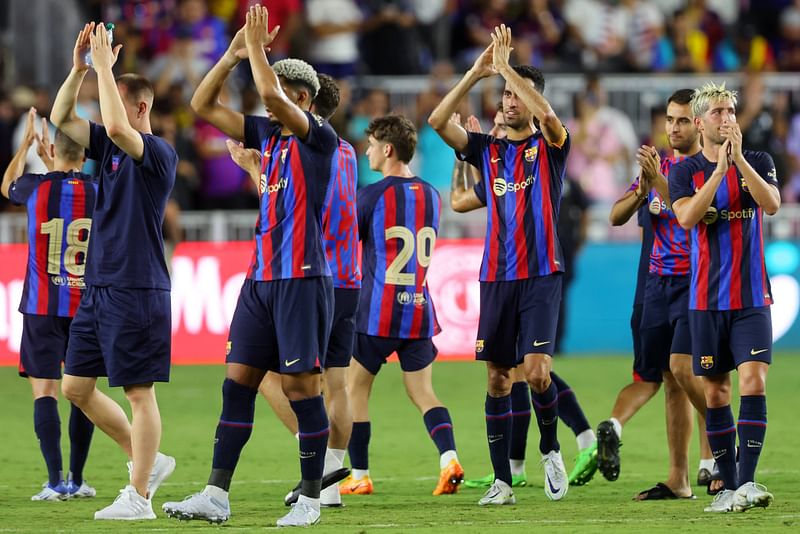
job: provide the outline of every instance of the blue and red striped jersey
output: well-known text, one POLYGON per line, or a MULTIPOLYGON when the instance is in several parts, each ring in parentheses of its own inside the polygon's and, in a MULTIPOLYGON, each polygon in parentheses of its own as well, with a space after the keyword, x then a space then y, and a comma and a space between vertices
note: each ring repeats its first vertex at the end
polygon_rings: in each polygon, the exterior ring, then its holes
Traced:
POLYGON ((562 253, 557 232, 557 224, 566 159, 570 146, 569 134, 561 147, 548 144, 540 131, 524 140, 514 141, 476 133, 469 133, 468 147, 459 157, 480 169, 484 178, 474 188, 478 197, 487 207, 487 229, 483 259, 480 272, 480 281, 507 281, 547 275, 564 270, 562 253))
POLYGON ((358 177, 357 172, 357 157, 353 146, 343 139, 339 139, 339 146, 332 159, 331 178, 327 193, 323 215, 323 236, 326 258, 333 276, 333 288, 357 289, 361 287, 361 273, 358 260, 358 247, 359 237, 357 220, 356 193, 358 177))
MULTIPOLYGON (((653 187, 648 193, 647 206, 654 234, 653 239, 653 245, 649 255, 649 272, 664 276, 682 276, 690 274, 690 241, 689 232, 682 228, 670 206, 653 187)), ((661 160, 661 174, 668 179, 670 168, 676 163, 685 160, 686 156, 668 156, 661 160)), ((631 190, 638 188, 638 177, 631 186, 631 190)))
POLYGON ((338 137, 330 125, 317 116, 307 113, 309 129, 306 139, 302 140, 295 135, 281 136, 281 126, 263 117, 245 116, 245 145, 249 148, 258 148, 262 155, 262 173, 259 187, 260 209, 255 230, 255 249, 247 277, 259 281, 322 276, 331 276, 323 245, 322 217, 326 195, 331 176, 332 157, 338 146, 338 137))
POLYGON ((391 176, 358 191, 358 225, 363 247, 362 263, 364 275, 356 323, 356 332, 377 336, 408 339, 427 339, 440 332, 433 303, 427 287, 426 278, 439 228, 441 200, 435 188, 418 177, 405 178, 391 176))
MULTIPOLYGON (((735 166, 731 165, 720 184, 710 207, 703 219, 691 229, 691 265, 692 279, 689 308, 696 310, 733 310, 771 305, 773 301, 765 263, 762 224, 762 210, 751 195, 743 178, 735 166)), ((717 164, 706 159, 701 152, 672 167, 669 178, 670 194, 673 203, 682 198, 693 196, 706 182, 714 172, 717 164)), ((774 163, 770 155, 764 152, 744 150, 743 155, 756 172, 771 185, 778 186, 774 163)))
POLYGON ((9 196, 13 203, 26 206, 28 217, 28 260, 19 312, 26 314, 73 317, 80 301, 81 292, 85 285, 85 272, 87 251, 97 190, 97 185, 88 174, 77 172, 52 172, 44 175, 26 174, 18 178, 10 187, 9 196))

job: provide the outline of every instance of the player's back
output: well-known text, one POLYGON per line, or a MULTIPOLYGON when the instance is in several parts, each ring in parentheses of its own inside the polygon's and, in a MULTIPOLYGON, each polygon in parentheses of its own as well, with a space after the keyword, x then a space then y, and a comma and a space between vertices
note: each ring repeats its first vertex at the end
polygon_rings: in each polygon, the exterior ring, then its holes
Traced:
POLYGON ((90 176, 79 172, 53 172, 43 175, 25 174, 16 180, 9 193, 12 202, 26 206, 28 217, 27 233, 29 249, 26 274, 19 311, 26 314, 73 317, 80 301, 81 291, 85 286, 84 280, 87 251, 97 190, 97 185, 90 176))
POLYGON ((363 246, 363 268, 364 276, 356 328, 357 332, 376 336, 415 339, 433 337, 439 329, 426 281, 427 270, 430 264, 439 227, 441 200, 435 188, 418 177, 406 178, 390 176, 359 191, 358 200, 358 224, 363 246))
POLYGON ((333 276, 333 284, 335 288, 344 288, 355 289, 361 287, 361 273, 358 261, 358 244, 359 238, 356 203, 357 195, 357 157, 353 146, 345 140, 340 138, 338 148, 332 157, 330 182, 326 196, 322 220, 324 245, 326 258, 333 276))

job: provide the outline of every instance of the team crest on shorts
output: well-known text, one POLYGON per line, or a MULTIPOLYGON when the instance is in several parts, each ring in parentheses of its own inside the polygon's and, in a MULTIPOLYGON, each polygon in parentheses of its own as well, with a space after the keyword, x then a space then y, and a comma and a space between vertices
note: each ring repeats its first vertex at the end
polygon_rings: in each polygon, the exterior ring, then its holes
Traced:
POLYGON ((527 162, 533 162, 535 159, 538 153, 538 146, 534 146, 529 148, 524 151, 524 157, 527 162))
POLYGON ((706 369, 711 369, 714 365, 714 356, 712 355, 705 355, 700 357, 700 364, 701 368, 706 369))
POLYGON ((227 356, 231 353, 232 347, 232 343, 231 341, 227 341, 226 348, 226 356, 227 356))
POLYGON ((475 346, 475 350, 478 354, 484 350, 484 340, 479 338, 476 342, 475 346))

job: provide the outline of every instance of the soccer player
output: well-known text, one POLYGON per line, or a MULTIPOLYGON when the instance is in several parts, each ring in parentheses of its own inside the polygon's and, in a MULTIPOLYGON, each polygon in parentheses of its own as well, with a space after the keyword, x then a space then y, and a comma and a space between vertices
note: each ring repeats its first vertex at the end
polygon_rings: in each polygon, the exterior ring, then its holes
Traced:
POLYGON ((287 58, 270 67, 264 49, 278 33, 277 27, 268 33, 268 11, 256 4, 247 13, 245 26, 238 31, 225 54, 204 78, 192 99, 192 107, 202 117, 248 148, 257 148, 261 151, 260 210, 256 228, 254 256, 231 322, 227 351, 222 413, 216 432, 211 473, 206 488, 181 502, 164 503, 163 509, 172 517, 223 522, 230 516, 229 487, 240 453, 251 435, 257 390, 268 370, 281 373, 281 385, 298 420, 301 478, 301 494, 291 511, 277 521, 277 526, 307 526, 319 522, 321 482, 329 427, 317 374, 324 363, 333 310, 333 286, 321 236, 323 208, 331 172, 332 157, 339 144, 335 131, 324 121, 308 112, 320 86, 315 70, 303 61, 287 58), (219 92, 231 69, 245 56, 249 58, 258 91, 270 114, 270 118, 245 116, 218 103, 219 92))
POLYGON ((432 495, 454 494, 463 480, 464 472, 458 460, 451 418, 448 411, 437 398, 432 385, 432 364, 438 352, 431 338, 440 331, 426 281, 426 273, 431 261, 440 222, 441 199, 435 188, 412 173, 408 165, 414 154, 417 141, 416 127, 407 119, 396 114, 373 119, 367 128, 368 146, 366 153, 371 169, 382 173, 382 180, 359 190, 357 203, 359 234, 362 241, 364 278, 357 316, 354 352, 349 379, 349 385, 354 421, 349 447, 352 473, 340 486, 341 494, 371 494, 374 487, 369 475, 368 448, 371 432, 368 410, 368 402, 374 380, 381 367, 393 352, 398 354, 407 394, 422 414, 425 425, 440 454, 440 478, 432 495))
POLYGON ((61 447, 61 424, 57 404, 59 384, 69 336, 69 328, 85 286, 84 277, 87 248, 97 187, 89 176, 80 172, 84 159, 83 148, 60 131, 56 132, 54 146, 49 143, 47 120, 42 118, 42 136, 37 136, 33 128, 37 110, 30 108, 21 145, 4 173, 0 192, 14 204, 25 205, 28 217, 28 261, 19 310, 23 315, 23 330, 20 351, 19 375, 28 378, 34 396, 34 427, 48 472, 48 481, 40 492, 31 497, 32 501, 51 501, 95 496, 96 491, 83 480, 83 470, 88 456, 94 425, 75 404, 71 405, 69 426, 70 448, 70 475, 64 481, 61 447), (26 155, 36 136, 38 143, 37 151, 50 172, 43 175, 24 173, 26 155))
MULTIPOLYGON (((693 497, 688 475, 688 450, 692 424, 691 403, 698 409, 700 430, 704 432, 705 401, 700 383, 691 370, 691 338, 688 325, 689 257, 689 235, 679 226, 671 207, 666 175, 672 165, 700 151, 699 134, 693 122, 690 104, 693 93, 692 89, 680 89, 667 100, 665 129, 674 154, 662 161, 654 147, 642 146, 636 156, 642 171, 627 193, 613 207, 611 217, 613 223, 624 223, 644 205, 648 209, 649 225, 653 230, 654 240, 649 255, 649 267, 642 298, 643 306, 639 332, 642 371, 657 388, 662 379, 665 385, 666 418, 670 468, 667 480, 636 495, 636 500, 655 500, 693 497)), ((622 423, 615 417, 598 425, 598 454, 600 470, 608 480, 616 480, 620 470, 619 451, 622 423)))
POLYGON ((541 72, 530 66, 510 67, 511 31, 503 25, 494 29, 492 42, 458 84, 432 112, 429 122, 442 138, 487 178, 450 202, 458 212, 487 206, 487 235, 480 275, 481 309, 476 346, 476 358, 487 362, 488 384, 485 406, 488 444, 496 481, 479 501, 480 505, 514 504, 515 500, 509 463, 511 423, 511 369, 520 364, 532 389, 532 399, 540 431, 540 447, 545 474, 545 494, 554 501, 563 498, 568 488, 568 479, 557 438, 558 402, 557 389, 550 376, 561 290, 562 259, 556 229, 561 188, 570 143, 567 131, 542 94, 544 80, 541 72), (448 119, 469 91, 479 80, 499 73, 506 82, 502 100, 508 137, 500 140, 483 134, 470 133, 448 119))
POLYGON ((155 519, 151 500, 161 482, 174 471, 175 460, 158 452, 161 435, 161 422, 153 383, 169 381, 170 366, 170 283, 164 256, 161 229, 166 203, 175 179, 177 160, 175 150, 162 139, 151 134, 150 115, 154 94, 150 81, 136 74, 124 74, 115 80, 112 70, 122 45, 111 46, 104 25, 89 23, 80 32, 74 49, 73 68, 55 98, 51 119, 56 126, 88 151, 88 156, 100 163, 100 175, 85 273, 86 288, 72 323, 62 387, 65 396, 79 407, 97 426, 117 442, 130 459, 130 481, 113 503, 95 514, 95 519, 155 519), (89 68, 83 58, 89 50, 98 79, 102 126, 77 117, 75 110, 78 91, 89 68), (122 387, 133 412, 131 423, 120 406, 95 387, 98 376, 107 376, 110 387, 122 387))
MULTIPOLYGON (((350 473, 342 467, 352 427, 352 417, 346 385, 346 374, 352 353, 356 313, 361 282, 361 273, 358 262, 358 235, 356 205, 357 161, 354 149, 346 140, 339 138, 339 146, 332 160, 330 184, 327 193, 323 218, 323 236, 327 261, 333 275, 334 299, 334 318, 322 375, 324 396, 330 421, 330 431, 326 453, 320 502, 321 506, 341 506, 341 498, 336 483, 350 473)), ((298 434, 297 419, 280 387, 280 374, 268 372, 258 389, 293 436, 298 434)), ((318 74, 320 88, 312 104, 312 112, 328 121, 339 105, 339 89, 334 79, 326 74, 318 74)), ((257 187, 260 181, 261 152, 254 149, 245 149, 229 140, 228 146, 234 161, 246 170, 257 187)), ((287 504, 296 502, 300 485, 284 499, 287 504)))
POLYGON ((707 411, 707 434, 725 489, 716 495, 707 512, 743 511, 755 506, 767 507, 774 498, 763 485, 755 483, 755 473, 767 429, 766 380, 772 352, 772 335, 770 306, 773 302, 765 263, 762 227, 762 214, 775 215, 781 203, 774 162, 768 153, 742 149, 742 133, 736 121, 736 93, 711 82, 695 91, 692 101, 694 120, 702 136, 702 151, 670 169, 669 191, 676 217, 683 228, 691 231, 691 284, 689 298, 689 315, 694 373, 703 377, 707 411), (734 425, 731 402, 731 369, 738 370, 740 402, 738 425, 734 425), (737 428, 739 437, 738 473, 735 454, 737 428))
MULTIPOLYGON (((557 387, 559 402, 559 416, 575 433, 579 453, 573 469, 569 475, 569 485, 584 485, 590 481, 597 469, 596 439, 593 431, 573 391, 565 381, 551 371, 550 375, 557 387)), ((513 487, 528 485, 525 466, 527 439, 532 408, 530 390, 521 366, 512 368, 511 409, 510 464, 513 487)), ((472 176, 477 183, 481 178, 479 169, 457 158, 453 172, 451 201, 475 185, 470 183, 472 176)), ((499 139, 506 138, 506 129, 501 100, 498 105, 489 135, 499 139)), ((465 481, 466 487, 490 487, 496 478, 491 473, 484 477, 465 481)), ((480 124, 475 116, 470 116, 465 125, 467 132, 480 133, 480 124)), ((457 113, 454 118, 458 123, 460 119, 457 113)))

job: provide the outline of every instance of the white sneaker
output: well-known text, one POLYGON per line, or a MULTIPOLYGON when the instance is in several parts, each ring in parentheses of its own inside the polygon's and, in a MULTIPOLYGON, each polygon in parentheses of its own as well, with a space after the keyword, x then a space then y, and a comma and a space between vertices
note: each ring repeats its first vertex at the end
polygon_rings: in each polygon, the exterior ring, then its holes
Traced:
POLYGON ((704 512, 717 513, 726 513, 732 511, 734 492, 734 490, 724 489, 715 496, 710 506, 704 508, 704 512))
MULTIPOLYGON (((175 459, 158 451, 148 482, 148 490, 151 501, 162 482, 171 475, 175 469, 176 463, 175 459)), ((133 463, 129 461, 127 464, 129 475, 132 475, 133 463)))
POLYGON ((325 488, 320 491, 320 504, 324 507, 340 507, 344 506, 341 499, 338 484, 333 484, 325 488))
POLYGON ((31 497, 31 501, 62 501, 68 499, 70 496, 67 487, 62 481, 56 487, 51 487, 47 481, 42 486, 42 490, 31 497))
POLYGON ((551 451, 542 456, 541 463, 544 469, 544 489, 545 493, 550 500, 560 500, 566 495, 569 485, 566 469, 560 451, 551 451))
POLYGON ((739 487, 734 493, 732 500, 732 511, 739 512, 743 512, 754 507, 766 507, 770 505, 774 499, 773 494, 769 493, 764 485, 758 484, 754 482, 747 482, 739 487))
POLYGON ((316 509, 301 499, 297 502, 291 505, 292 507, 290 511, 276 522, 278 527, 286 527, 297 526, 304 527, 313 525, 319 522, 320 518, 320 511, 316 509))
POLYGON ((70 477, 67 483, 67 489, 69 493, 70 498, 92 498, 96 496, 96 491, 94 487, 89 486, 85 480, 79 485, 75 484, 70 475, 70 477))
POLYGON ((138 494, 135 488, 128 484, 119 494, 112 504, 95 513, 94 520, 149 520, 156 519, 156 516, 152 509, 151 500, 145 498, 138 494))
POLYGON ((500 505, 515 504, 516 502, 512 489, 507 483, 501 480, 496 480, 489 488, 478 502, 479 506, 494 505, 500 505))
POLYGON ((215 523, 220 524, 228 520, 231 514, 229 502, 226 498, 224 502, 212 497, 204 491, 187 497, 182 502, 167 502, 162 505, 162 509, 169 517, 176 518, 180 520, 205 520, 211 523, 215 523))

